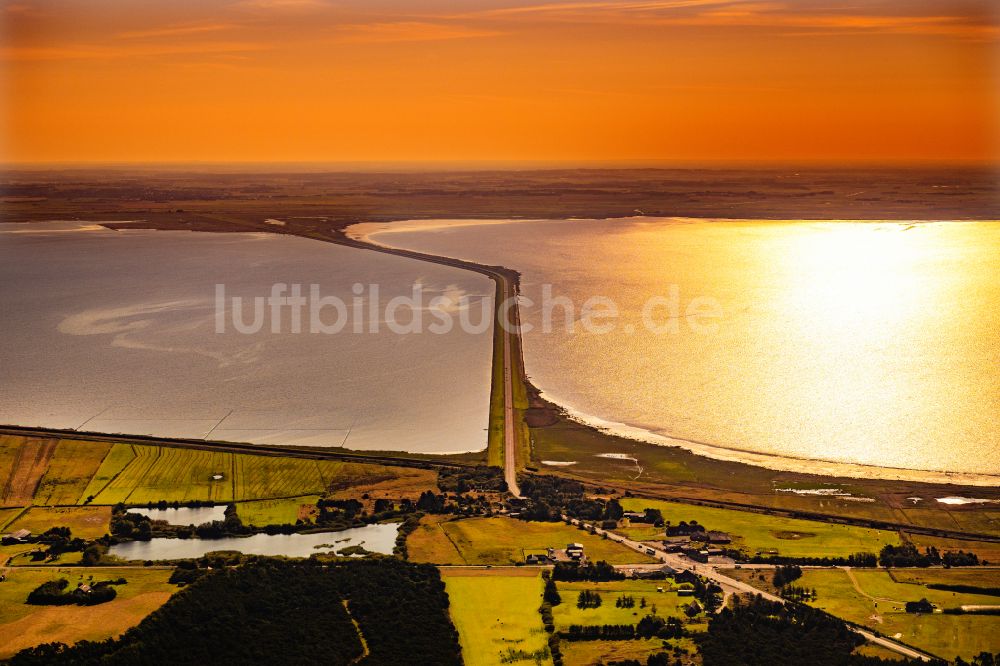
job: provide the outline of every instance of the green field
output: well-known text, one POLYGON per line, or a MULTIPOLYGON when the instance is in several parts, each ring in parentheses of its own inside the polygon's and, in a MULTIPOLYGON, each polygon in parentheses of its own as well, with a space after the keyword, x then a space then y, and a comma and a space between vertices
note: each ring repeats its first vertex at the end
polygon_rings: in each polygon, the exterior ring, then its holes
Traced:
MULTIPOLYGON (((901 583, 911 583, 920 585, 931 584, 960 584, 992 588, 1000 588, 1000 568, 977 568, 926 569, 912 568, 891 570, 892 578, 901 583)), ((1000 604, 1000 598, 996 603, 1000 604)))
POLYGON ((33 568, 20 567, 3 570, 8 579, 0 584, 0 659, 6 658, 21 649, 46 642, 58 641, 70 644, 83 640, 95 641, 119 635, 162 605, 177 588, 166 583, 171 571, 167 569, 103 568, 33 568), (92 576, 94 581, 124 577, 129 583, 116 587, 118 595, 113 601, 95 606, 32 606, 24 603, 29 592, 43 582, 65 577, 73 587, 78 582, 89 582, 92 576))
POLYGON ((584 545, 586 556, 592 560, 604 560, 614 564, 649 562, 653 560, 616 543, 561 523, 529 522, 502 517, 473 518, 443 522, 434 518, 425 518, 421 527, 408 538, 407 544, 410 561, 449 565, 453 564, 500 565, 523 563, 528 552, 543 552, 547 547, 564 548, 567 543, 579 542, 584 545))
POLYGON ((126 466, 134 460, 136 456, 135 448, 127 444, 114 444, 109 451, 94 475, 89 481, 85 489, 81 494, 80 502, 85 502, 90 498, 94 498, 104 490, 126 466))
MULTIPOLYGON (((818 599, 813 605, 841 618, 876 629, 883 634, 948 659, 960 656, 967 659, 983 651, 1000 652, 1000 635, 997 616, 947 615, 938 613, 927 615, 906 614, 904 610, 904 603, 925 598, 942 609, 969 604, 998 604, 997 597, 930 590, 919 584, 894 581, 888 572, 881 570, 806 569, 797 584, 818 590, 818 599)), ((926 582, 955 582, 955 573, 943 570, 912 572, 926 582)))
POLYGON ((539 572, 526 569, 509 572, 515 576, 492 571, 444 569, 442 575, 450 602, 450 613, 458 634, 466 666, 492 666, 502 664, 551 664, 547 643, 548 639, 538 609, 541 603, 542 581, 539 572))
MULTIPOLYGON (((628 580, 596 583, 590 582, 559 582, 557 586, 563 602, 552 608, 557 629, 564 630, 573 625, 634 624, 653 611, 654 604, 658 616, 686 618, 683 609, 693 601, 693 597, 680 597, 672 588, 672 581, 628 580), (601 607, 580 609, 576 606, 578 594, 583 590, 598 591, 602 600, 601 607), (615 601, 623 595, 634 597, 635 603, 634 608, 618 608, 615 601), (644 597, 647 604, 645 608, 641 608, 641 601, 644 597), (662 588, 664 592, 658 592, 657 588, 662 588)), ((702 613, 702 620, 692 626, 693 630, 700 630, 704 617, 702 613)))
POLYGON ((290 524, 294 524, 298 518, 300 507, 307 505, 315 506, 319 499, 319 495, 310 495, 293 498, 242 502, 237 504, 237 513, 244 524, 259 526, 290 524))
MULTIPOLYGON (((860 552, 878 553, 885 544, 900 544, 899 535, 895 532, 844 525, 771 516, 757 513, 638 498, 625 498, 620 501, 626 511, 640 511, 647 507, 660 509, 665 519, 673 523, 695 520, 709 529, 727 532, 734 537, 733 547, 743 547, 751 556, 760 553, 799 557, 846 556, 860 552)), ((653 538, 653 534, 663 534, 642 526, 637 533, 624 530, 631 536, 637 538, 653 538)))

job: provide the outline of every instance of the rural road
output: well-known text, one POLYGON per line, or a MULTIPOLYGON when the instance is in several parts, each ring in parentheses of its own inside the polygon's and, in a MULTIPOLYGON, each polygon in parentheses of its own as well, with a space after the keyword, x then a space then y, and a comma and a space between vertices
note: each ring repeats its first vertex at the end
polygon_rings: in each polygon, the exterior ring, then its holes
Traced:
MULTIPOLYGON (((679 570, 685 569, 709 579, 721 586, 726 596, 735 593, 743 593, 759 595, 766 599, 784 604, 789 602, 781 597, 758 589, 748 584, 720 573, 713 565, 696 563, 682 555, 667 553, 593 526, 597 534, 608 538, 645 555, 654 557, 661 562, 679 570)), ((930 661, 931 657, 924 653, 861 628, 848 624, 849 628, 869 641, 910 658, 930 661)), ((571 519, 574 525, 582 524, 577 519, 571 519)), ((583 523, 584 527, 590 528, 589 523, 583 523)))
MULTIPOLYGON (((495 325, 502 327, 503 349, 504 399, 504 469, 505 481, 509 492, 515 497, 520 498, 521 494, 517 481, 517 432, 515 426, 513 395, 513 362, 511 350, 511 336, 516 333, 508 329, 513 327, 504 325, 499 316, 496 317, 495 325)), ((504 300, 510 299, 513 303, 507 311, 507 320, 515 325, 519 322, 517 310, 516 293, 513 286, 507 278, 497 273, 496 278, 500 287, 499 292, 504 300)), ((500 310, 497 303, 498 315, 500 310)))

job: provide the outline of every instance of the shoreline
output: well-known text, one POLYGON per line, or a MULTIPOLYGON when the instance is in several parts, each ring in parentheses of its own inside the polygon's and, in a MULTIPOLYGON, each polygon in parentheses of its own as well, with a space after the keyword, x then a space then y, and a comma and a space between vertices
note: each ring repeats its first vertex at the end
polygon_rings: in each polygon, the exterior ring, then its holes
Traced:
MULTIPOLYGON (((1000 474, 992 474, 888 467, 876 465, 772 454, 724 446, 671 436, 642 427, 603 418, 578 409, 534 383, 526 371, 522 381, 543 400, 571 420, 606 434, 638 442, 659 446, 681 448, 695 455, 714 460, 744 464, 782 472, 802 473, 834 479, 873 479, 971 487, 1000 487, 1000 474), (807 471, 802 469, 807 462, 810 467, 807 471)), ((420 252, 403 247, 390 245, 372 238, 380 234, 458 227, 520 223, 530 221, 527 217, 507 220, 489 220, 461 219, 427 220, 413 219, 390 222, 361 222, 346 226, 340 233, 356 243, 363 243, 391 251, 420 252)), ((476 263, 464 258, 442 256, 441 258, 472 264, 476 263)), ((914 221, 886 220, 886 222, 905 223, 914 221)), ((923 223, 941 223, 941 220, 928 220, 923 223)), ((503 266, 508 271, 517 273, 517 269, 503 266)))

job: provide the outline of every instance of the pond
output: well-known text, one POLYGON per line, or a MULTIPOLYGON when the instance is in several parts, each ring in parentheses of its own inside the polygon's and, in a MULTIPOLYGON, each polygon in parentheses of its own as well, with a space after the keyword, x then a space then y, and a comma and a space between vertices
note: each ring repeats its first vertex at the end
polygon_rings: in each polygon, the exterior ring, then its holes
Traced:
POLYGON ((223 504, 219 506, 166 508, 162 509, 132 508, 126 511, 130 513, 144 515, 155 521, 164 521, 172 525, 200 525, 207 522, 224 520, 226 508, 223 504))
POLYGON ((154 538, 148 541, 135 541, 122 543, 111 546, 109 554, 123 559, 140 561, 197 558, 214 551, 236 551, 246 554, 273 556, 308 557, 313 554, 340 551, 349 546, 362 545, 366 550, 383 554, 392 554, 398 530, 398 523, 372 525, 335 532, 304 533, 271 535, 262 533, 246 537, 227 537, 219 539, 196 539, 154 538))

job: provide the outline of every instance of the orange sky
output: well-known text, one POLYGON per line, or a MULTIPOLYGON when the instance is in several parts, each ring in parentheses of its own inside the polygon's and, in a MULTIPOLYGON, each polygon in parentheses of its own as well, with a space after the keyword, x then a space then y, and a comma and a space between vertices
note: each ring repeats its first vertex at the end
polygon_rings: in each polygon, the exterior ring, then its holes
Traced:
POLYGON ((0 0, 3 36, 0 45, 0 160, 7 162, 111 161, 452 161, 482 160, 867 161, 997 161, 1000 116, 1000 23, 989 0, 621 0, 451 0, 234 0, 227 2, 180 0, 0 0))

